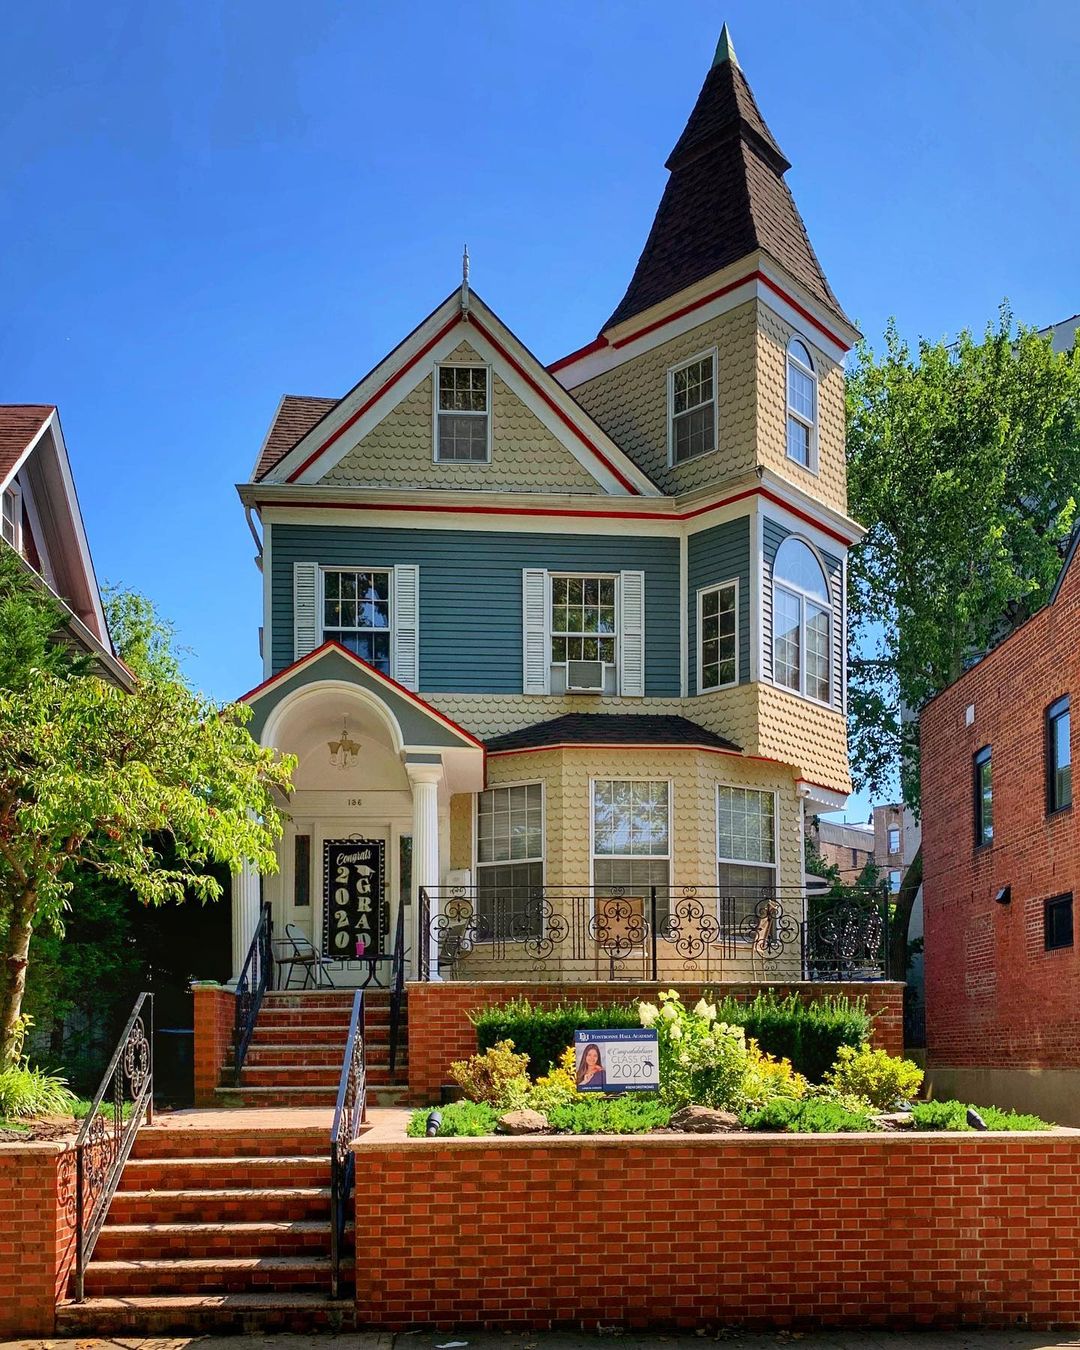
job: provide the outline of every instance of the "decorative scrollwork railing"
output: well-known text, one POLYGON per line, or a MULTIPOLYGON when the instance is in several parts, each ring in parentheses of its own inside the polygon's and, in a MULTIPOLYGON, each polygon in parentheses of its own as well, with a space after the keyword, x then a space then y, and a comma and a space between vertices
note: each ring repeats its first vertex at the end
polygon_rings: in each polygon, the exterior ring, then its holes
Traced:
POLYGON ((806 919, 807 901, 803 888, 731 888, 724 891, 690 885, 679 887, 455 887, 420 891, 419 979, 476 979, 498 968, 500 974, 570 980, 718 979, 730 975, 755 978, 884 978, 886 907, 881 892, 866 890, 834 903, 828 912, 806 919))
POLYGON ((396 1071, 400 1042, 401 1026, 405 1004, 405 981, 407 957, 405 946, 405 905, 401 902, 398 907, 391 967, 390 996, 389 1063, 391 1076, 396 1071))
POLYGON ((273 960, 271 906, 267 903, 262 906, 259 922, 252 938, 236 988, 234 1020, 234 1081, 237 1087, 240 1083, 242 1066, 253 1035, 257 1018, 266 990, 272 982, 273 960))
POLYGON ((75 1301, 83 1301, 85 1269, 90 1259, 137 1132, 144 1121, 149 1124, 153 1118, 153 994, 140 993, 76 1140, 74 1194, 63 1199, 73 1202, 76 1238, 75 1272, 75 1301))
POLYGON ((339 1296, 342 1253, 355 1177, 355 1158, 351 1147, 366 1119, 366 1068, 364 1038, 363 990, 357 990, 354 999, 330 1138, 331 1205, 331 1293, 335 1299, 339 1296))

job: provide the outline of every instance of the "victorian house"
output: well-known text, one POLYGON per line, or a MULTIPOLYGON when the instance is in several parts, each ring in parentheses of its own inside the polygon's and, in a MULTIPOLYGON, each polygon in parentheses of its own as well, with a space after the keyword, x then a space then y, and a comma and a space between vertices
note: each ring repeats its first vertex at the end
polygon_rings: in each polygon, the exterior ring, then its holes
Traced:
MULTIPOLYGON (((543 950, 553 971, 584 973, 597 963, 597 919, 603 898, 615 896, 627 947, 672 942, 679 899, 693 896, 699 919, 747 936, 770 898, 774 919, 803 916, 803 832, 809 815, 842 807, 850 789, 845 729, 845 554, 862 533, 847 513, 842 359, 857 335, 827 281, 785 180, 790 165, 760 112, 725 30, 694 108, 667 161, 667 185, 628 288, 594 339, 546 367, 465 279, 343 397, 283 397, 240 497, 261 540, 263 683, 246 695, 257 739, 300 756, 278 876, 242 875, 234 888, 234 961, 241 962, 265 901, 277 932, 292 924, 331 960, 337 985, 365 978, 355 954, 389 950, 400 925, 414 971, 466 959, 478 969, 523 969, 543 950)), ((730 941, 727 956, 738 964, 749 949, 730 941)))

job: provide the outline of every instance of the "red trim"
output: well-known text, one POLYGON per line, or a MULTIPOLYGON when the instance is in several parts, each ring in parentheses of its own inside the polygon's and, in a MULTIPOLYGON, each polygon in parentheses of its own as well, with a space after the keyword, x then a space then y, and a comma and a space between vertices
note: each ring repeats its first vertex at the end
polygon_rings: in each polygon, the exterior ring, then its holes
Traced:
POLYGON ((760 271, 753 271, 745 276, 714 291, 647 325, 631 334, 612 342, 614 348, 619 349, 705 305, 761 277, 760 271))
POLYGON ((684 522, 752 496, 761 496, 847 547, 853 543, 848 538, 762 487, 754 487, 736 493, 705 506, 688 511, 667 513, 621 510, 591 510, 579 508, 537 507, 456 506, 427 503, 373 503, 310 501, 301 500, 263 503, 268 507, 332 510, 389 511, 450 514, 632 520, 684 522))
POLYGON ((547 370, 552 373, 598 350, 604 349, 610 345, 607 339, 601 334, 593 341, 548 365, 547 370))
POLYGON ((341 653, 379 681, 415 704, 430 715, 486 753, 484 743, 452 719, 435 708, 416 694, 372 666, 335 640, 330 639, 240 696, 236 701, 247 703, 255 700, 277 683, 290 677, 306 665, 332 650, 341 653))
POLYGON ((767 276, 759 271, 757 275, 765 286, 790 306, 808 322, 844 351, 850 350, 850 344, 839 337, 823 324, 809 311, 767 276))
POLYGON ((461 316, 458 312, 425 344, 381 385, 377 391, 348 418, 310 454, 298 468, 288 475, 287 482, 293 482, 335 441, 416 364, 450 331, 461 322, 461 316))
POLYGON ((547 405, 573 434, 594 454, 624 488, 633 495, 642 495, 640 491, 604 454, 580 429, 575 422, 532 378, 519 363, 486 328, 475 314, 471 319, 471 323, 486 339, 504 359, 547 405))

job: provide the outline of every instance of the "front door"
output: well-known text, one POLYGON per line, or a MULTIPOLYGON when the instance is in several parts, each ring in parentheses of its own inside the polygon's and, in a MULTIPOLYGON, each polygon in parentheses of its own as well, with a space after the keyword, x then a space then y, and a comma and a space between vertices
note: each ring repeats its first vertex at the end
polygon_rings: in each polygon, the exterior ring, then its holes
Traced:
MULTIPOLYGON (((361 984, 369 977, 371 957, 389 954, 392 942, 390 899, 396 871, 391 853, 392 832, 385 828, 370 828, 355 834, 328 830, 320 839, 319 875, 320 887, 320 919, 314 939, 323 955, 333 962, 330 968, 335 985, 348 987, 361 984)), ((386 982, 387 970, 380 968, 376 977, 380 983, 386 982)))

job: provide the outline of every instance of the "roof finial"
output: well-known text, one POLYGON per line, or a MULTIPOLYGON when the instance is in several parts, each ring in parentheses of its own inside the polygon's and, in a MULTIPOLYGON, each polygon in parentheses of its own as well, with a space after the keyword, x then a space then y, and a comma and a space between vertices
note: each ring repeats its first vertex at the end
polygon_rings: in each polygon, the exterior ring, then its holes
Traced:
POLYGON ((461 306, 462 313, 467 313, 469 309, 470 293, 469 281, 470 263, 468 248, 466 243, 463 248, 462 263, 461 306))
POLYGON ((725 21, 716 48, 712 65, 714 67, 728 60, 736 69, 740 68, 728 26, 725 21))

